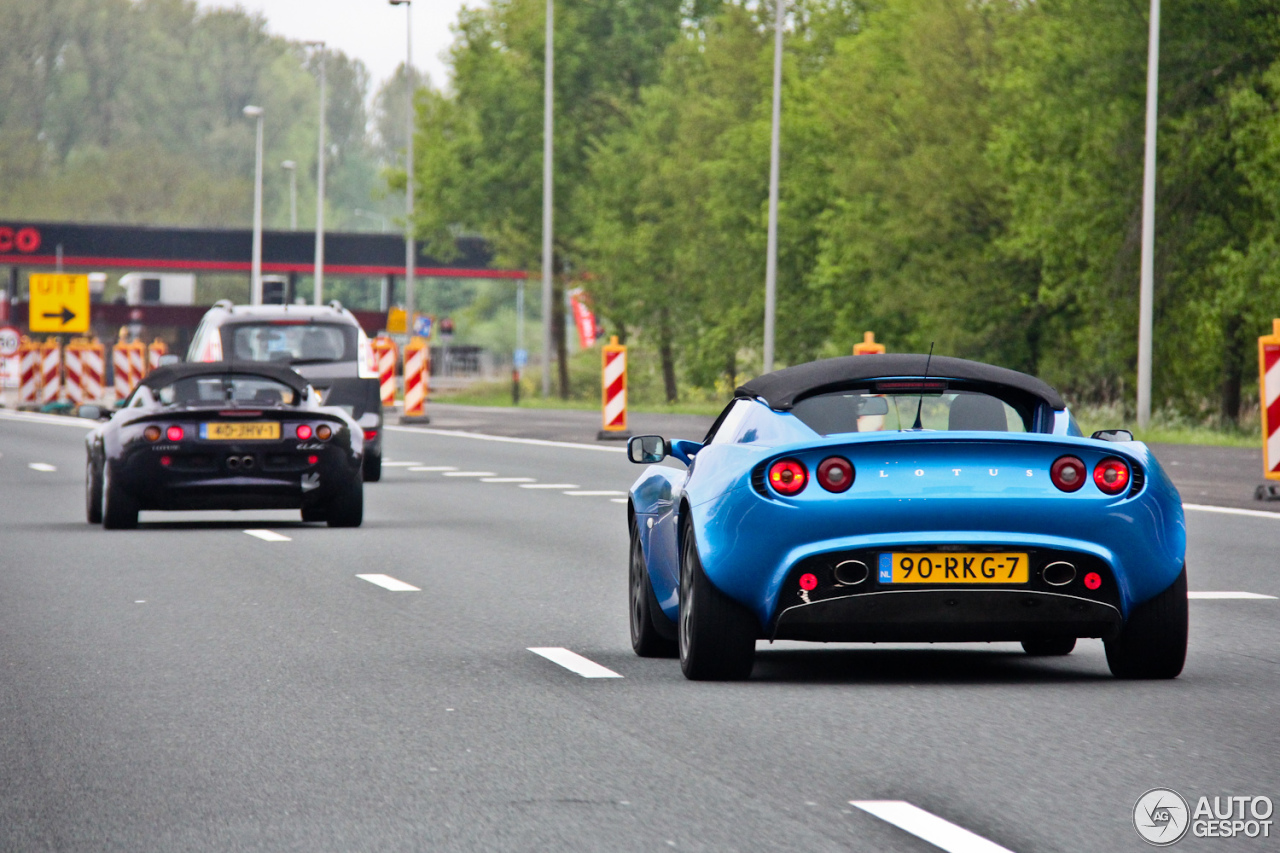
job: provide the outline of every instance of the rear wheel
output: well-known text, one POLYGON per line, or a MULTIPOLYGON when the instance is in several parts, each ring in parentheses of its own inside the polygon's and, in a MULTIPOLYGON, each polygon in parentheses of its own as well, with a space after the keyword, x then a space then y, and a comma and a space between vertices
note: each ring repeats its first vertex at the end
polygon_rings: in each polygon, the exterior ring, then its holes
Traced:
POLYGON ((724 594, 709 581, 702 568, 692 527, 685 525, 682 546, 678 640, 682 672, 690 680, 741 680, 749 677, 753 666, 756 640, 759 632, 758 620, 747 608, 724 594))
POLYGON ((1169 679, 1179 676, 1184 666, 1187 646, 1188 626, 1187 577, 1185 567, 1170 587, 1152 599, 1133 608, 1119 635, 1105 643, 1106 655, 1110 670, 1117 678, 1132 679, 1169 679))
POLYGON ((629 609, 630 633, 633 650, 640 657, 672 658, 678 656, 678 647, 676 642, 660 634, 655 623, 656 616, 666 619, 657 609, 656 597, 653 591, 638 531, 633 523, 631 530, 631 543, 629 573, 629 609))
POLYGON ((375 482, 380 481, 382 472, 382 456, 380 452, 376 454, 366 454, 363 459, 363 479, 367 482, 375 482))
POLYGON ((112 477, 110 464, 104 464, 102 523, 105 529, 132 529, 137 527, 139 510, 136 500, 125 491, 112 477))
POLYGON ((1069 654, 1073 651, 1076 644, 1076 637, 1052 637, 1021 641, 1022 646, 1027 655, 1038 656, 1064 656, 1069 654))
POLYGON ((325 511, 325 519, 330 527, 358 527, 362 524, 363 508, 363 484, 361 479, 357 478, 332 499, 325 511))
POLYGON ((86 460, 86 519, 89 524, 101 524, 103 519, 103 489, 102 470, 94 462, 91 456, 86 460))

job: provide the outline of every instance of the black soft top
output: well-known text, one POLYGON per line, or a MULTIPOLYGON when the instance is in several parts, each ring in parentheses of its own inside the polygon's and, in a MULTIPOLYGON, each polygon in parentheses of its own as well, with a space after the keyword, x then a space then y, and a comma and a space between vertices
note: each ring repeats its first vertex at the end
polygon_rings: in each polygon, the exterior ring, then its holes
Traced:
POLYGON ((222 362, 186 362, 159 367, 143 379, 142 383, 153 388, 160 388, 181 380, 195 377, 234 374, 256 376, 271 379, 284 384, 300 394, 305 394, 309 384, 306 379, 290 368, 276 364, 246 361, 222 362))
MULTIPOLYGON (((925 376, 927 356, 923 354, 876 354, 838 357, 806 363, 759 376, 736 389, 735 397, 759 398, 774 410, 790 410, 798 400, 818 394, 865 386, 869 380, 896 378, 920 378, 925 376)), ((1037 378, 1009 369, 953 357, 933 356, 928 368, 928 377, 1002 386, 1022 392, 1058 411, 1067 405, 1053 388, 1037 378)))

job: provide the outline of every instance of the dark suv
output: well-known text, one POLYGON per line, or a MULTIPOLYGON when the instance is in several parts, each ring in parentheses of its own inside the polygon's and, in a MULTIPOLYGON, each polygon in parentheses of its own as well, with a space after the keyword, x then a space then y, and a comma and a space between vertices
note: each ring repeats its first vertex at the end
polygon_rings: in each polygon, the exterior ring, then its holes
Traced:
POLYGON ((373 368, 371 344, 352 313, 335 301, 325 306, 295 305, 235 305, 224 299, 211 307, 201 320, 188 351, 187 360, 195 362, 233 361, 266 362, 290 367, 305 378, 322 396, 324 405, 344 408, 364 429, 364 481, 378 481, 381 475, 383 418, 379 381, 373 368))

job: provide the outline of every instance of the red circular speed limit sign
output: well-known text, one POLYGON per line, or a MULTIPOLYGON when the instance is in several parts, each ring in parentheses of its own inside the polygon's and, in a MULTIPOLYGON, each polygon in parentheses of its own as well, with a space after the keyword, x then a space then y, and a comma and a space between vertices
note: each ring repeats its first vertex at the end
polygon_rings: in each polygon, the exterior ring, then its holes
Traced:
POLYGON ((0 358, 6 358, 11 357, 17 354, 19 350, 21 340, 21 336, 19 330, 11 326, 0 326, 0 358))

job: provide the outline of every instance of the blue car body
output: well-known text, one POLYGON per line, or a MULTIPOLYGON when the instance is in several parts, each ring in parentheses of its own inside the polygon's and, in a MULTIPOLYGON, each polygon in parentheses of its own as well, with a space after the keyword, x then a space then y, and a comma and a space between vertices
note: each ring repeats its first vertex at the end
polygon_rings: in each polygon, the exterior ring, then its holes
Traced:
MULTIPOLYGON (((1042 394, 1028 432, 902 430, 822 434, 748 385, 738 395, 705 442, 672 441, 668 451, 688 466, 650 465, 630 489, 630 508, 661 619, 678 620, 682 537, 692 533, 705 576, 715 587, 750 610, 760 622, 760 637, 839 641, 1019 640, 1040 635, 1114 637, 1134 608, 1169 588, 1183 570, 1187 534, 1178 493, 1145 443, 1085 438, 1056 394, 1042 394), (1028 552, 1032 564, 1028 584, 928 586, 894 584, 885 569, 894 552, 996 551, 1028 552), (782 495, 765 481, 764 472, 777 459, 797 459, 811 472, 833 454, 849 460, 855 472, 852 486, 837 494, 812 481, 796 495, 782 495), (1050 479, 1051 466, 1062 456, 1076 457, 1092 472, 1103 459, 1123 459, 1132 477, 1121 494, 1107 494, 1089 477, 1077 491, 1065 492, 1050 479), (871 570, 865 582, 844 585, 832 571, 843 560, 861 561, 871 570), (1070 583, 1048 585, 1045 566, 1065 562, 1073 567, 1070 583), (1086 575, 1102 579, 1095 589, 1085 584, 1086 575)), ((967 361, 934 358, 939 378, 966 373, 967 361)), ((854 359, 882 359, 887 371, 905 363, 881 355, 854 359)), ((855 384, 871 387, 862 361, 855 384)), ((919 377, 917 371, 886 373, 886 379, 919 377)))

